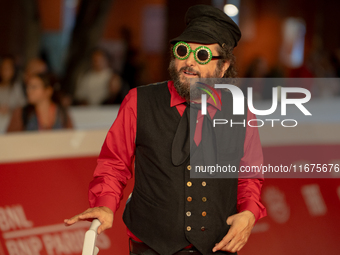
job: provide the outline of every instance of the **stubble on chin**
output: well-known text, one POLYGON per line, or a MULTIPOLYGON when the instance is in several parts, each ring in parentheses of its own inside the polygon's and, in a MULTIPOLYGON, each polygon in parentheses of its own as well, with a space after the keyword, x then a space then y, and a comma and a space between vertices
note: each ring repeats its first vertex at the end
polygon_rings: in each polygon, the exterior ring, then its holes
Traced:
POLYGON ((178 94, 188 102, 190 101, 190 83, 189 79, 179 74, 181 73, 177 71, 175 63, 175 59, 172 59, 170 62, 168 70, 169 70, 169 72, 170 76, 174 83, 174 86, 178 94))
MULTIPOLYGON (((170 76, 174 83, 174 86, 178 94, 188 102, 192 100, 196 100, 200 98, 202 93, 204 93, 203 91, 199 89, 195 86, 193 81, 199 79, 197 78, 191 80, 194 80, 190 82, 189 78, 183 76, 179 70, 178 72, 175 63, 175 59, 172 59, 169 64, 169 68, 168 68, 170 76)), ((221 69, 217 69, 213 75, 209 74, 207 78, 214 78, 219 77, 222 71, 221 69)), ((201 77, 200 73, 198 77, 201 77)))

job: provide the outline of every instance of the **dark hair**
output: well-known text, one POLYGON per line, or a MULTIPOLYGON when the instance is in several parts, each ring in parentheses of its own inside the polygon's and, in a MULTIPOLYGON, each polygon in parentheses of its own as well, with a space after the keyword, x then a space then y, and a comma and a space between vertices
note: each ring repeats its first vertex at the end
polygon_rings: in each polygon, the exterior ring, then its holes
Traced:
POLYGON ((223 78, 236 78, 237 74, 236 65, 236 58, 234 54, 233 53, 233 47, 229 47, 227 46, 222 48, 220 45, 218 48, 218 53, 221 57, 222 55, 222 59, 219 59, 217 65, 217 66, 220 70, 225 62, 229 62, 230 64, 229 68, 226 70, 223 76, 223 78))
POLYGON ((60 92, 60 84, 56 76, 50 73, 41 73, 33 75, 33 77, 37 77, 38 78, 43 82, 44 88, 49 88, 49 87, 53 89, 53 93, 51 99, 51 100, 59 106, 61 105, 60 101, 61 102, 59 94, 60 92))
MULTIPOLYGON (((10 82, 10 84, 12 87, 17 79, 18 73, 18 69, 16 65, 14 56, 10 55, 5 55, 1 57, 1 66, 4 61, 4 60, 8 60, 12 61, 12 63, 14 71, 13 76, 10 82)), ((2 78, 0 74, 0 83, 2 82, 2 78)))
MULTIPOLYGON (((65 107, 61 104, 60 93, 60 89, 61 87, 59 82, 55 75, 54 75, 50 73, 40 73, 32 76, 32 77, 36 77, 40 79, 43 83, 43 85, 45 89, 49 88, 53 88, 53 93, 51 99, 57 106, 59 109, 61 113, 62 117, 63 125, 66 126, 67 120, 67 112, 65 107)), ((35 108, 34 105, 28 104, 23 109, 23 116, 22 114, 24 126, 26 126, 28 121, 29 116, 35 112, 35 108)))
POLYGON ((90 57, 92 58, 94 54, 99 53, 101 53, 103 55, 107 62, 107 65, 111 68, 113 60, 112 56, 105 48, 97 46, 97 47, 92 48, 91 52, 90 53, 90 57))
POLYGON ((44 87, 45 88, 51 87, 54 88, 55 84, 57 81, 56 82, 56 77, 54 75, 47 73, 37 73, 39 74, 34 74, 33 77, 37 77, 41 80, 42 80, 44 87))

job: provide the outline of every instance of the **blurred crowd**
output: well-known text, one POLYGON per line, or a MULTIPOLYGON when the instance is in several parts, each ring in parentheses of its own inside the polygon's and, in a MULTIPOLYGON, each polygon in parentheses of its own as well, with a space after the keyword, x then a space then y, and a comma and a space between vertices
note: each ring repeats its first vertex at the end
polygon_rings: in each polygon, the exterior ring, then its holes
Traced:
POLYGON ((74 96, 72 103, 76 105, 92 105, 115 104, 120 104, 129 90, 131 88, 135 86, 135 84, 128 84, 118 73, 113 71, 109 64, 109 56, 104 50, 100 49, 95 49, 92 54, 91 59, 91 65, 89 69, 79 77, 77 84, 74 96))
MULTIPOLYGON (((292 82, 295 86, 307 88, 311 93, 313 98, 327 98, 340 96, 340 79, 329 79, 325 80, 324 78, 340 78, 340 48, 332 52, 328 52, 319 48, 311 51, 305 58, 305 60, 302 65, 296 68, 289 68, 285 65, 281 63, 277 63, 269 67, 268 61, 262 56, 258 56, 254 57, 246 69, 244 76, 244 78, 257 78, 251 83, 254 91, 254 99, 259 100, 272 99, 272 87, 280 85, 283 86, 289 86, 289 84, 280 84, 283 80, 269 83, 270 79, 262 79, 265 78, 317 78, 312 80, 298 81, 284 80, 287 82, 292 82)), ((249 84, 243 84, 244 91, 249 84)))
POLYGON ((39 58, 33 59, 28 62, 25 67, 19 68, 17 59, 13 56, 8 55, 4 56, 0 59, 0 115, 10 115, 10 121, 6 131, 9 132, 35 130, 46 130, 68 128, 72 128, 73 124, 68 112, 69 106, 79 105, 84 106, 96 106, 112 104, 120 104, 130 89, 137 86, 136 76, 137 74, 137 68, 132 62, 134 55, 132 51, 125 60, 122 73, 115 72, 110 64, 110 56, 103 48, 96 48, 92 52, 89 58, 88 68, 79 76, 73 95, 64 92, 61 88, 61 80, 49 70, 48 65, 43 59, 39 58))
POLYGON ((72 123, 66 109, 62 104, 58 92, 60 85, 55 77, 49 73, 46 63, 41 59, 31 59, 21 73, 16 64, 16 59, 10 55, 2 57, 0 65, 0 114, 8 114, 12 116, 7 130, 8 132, 30 130, 42 130, 66 128, 72 128, 72 123))
MULTIPOLYGON (((60 80, 49 71, 48 64, 42 59, 38 58, 30 60, 24 67, 19 68, 15 57, 8 55, 2 57, 0 61, 0 115, 10 115, 10 121, 6 132, 33 130, 45 130, 67 128, 72 128, 73 124, 68 112, 69 106, 80 105, 97 106, 111 104, 120 104, 130 89, 138 86, 138 67, 134 61, 136 53, 131 46, 126 54, 121 73, 115 72, 110 63, 110 56, 103 48, 97 48, 93 50, 89 59, 88 68, 80 75, 73 94, 71 95, 62 92, 60 80)), ((267 61, 261 56, 255 57, 251 62, 242 78, 260 78, 258 84, 252 83, 254 100, 271 99, 272 95, 272 87, 278 85, 273 83, 260 82, 264 78, 319 78, 340 77, 340 48, 331 54, 323 51, 315 51, 308 55, 303 64, 298 68, 290 69, 279 63, 269 68, 267 61)), ((340 95, 340 86, 339 82, 325 84, 321 83, 302 85, 312 92, 312 97, 328 97, 340 95)), ((249 84, 243 85, 249 88, 249 84)))

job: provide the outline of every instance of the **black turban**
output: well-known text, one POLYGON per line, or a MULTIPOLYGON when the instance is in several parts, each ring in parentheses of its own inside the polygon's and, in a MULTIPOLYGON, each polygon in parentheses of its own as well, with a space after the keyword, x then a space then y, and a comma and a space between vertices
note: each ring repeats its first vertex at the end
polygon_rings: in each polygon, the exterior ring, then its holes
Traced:
POLYGON ((183 33, 179 36, 171 40, 170 43, 174 44, 179 41, 200 43, 204 44, 208 44, 217 43, 222 47, 228 46, 232 47, 236 47, 238 42, 241 37, 241 32, 239 28, 235 22, 227 15, 223 11, 212 6, 206 5, 196 5, 189 8, 185 16, 186 27, 183 33))

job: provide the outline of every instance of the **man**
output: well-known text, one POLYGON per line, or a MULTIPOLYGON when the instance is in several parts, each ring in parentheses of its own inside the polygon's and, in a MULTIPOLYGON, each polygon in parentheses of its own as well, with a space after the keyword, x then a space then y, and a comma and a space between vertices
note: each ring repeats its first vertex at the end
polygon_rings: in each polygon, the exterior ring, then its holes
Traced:
MULTIPOLYGON (((112 226, 113 216, 119 205, 123 189, 132 175, 132 166, 135 158, 135 186, 132 194, 127 203, 123 218, 127 226, 130 239, 131 254, 228 254, 237 252, 244 246, 256 221, 267 214, 260 200, 260 196, 263 179, 232 179, 190 178, 191 167, 188 155, 188 113, 190 98, 190 78, 208 78, 235 77, 233 50, 241 36, 236 24, 220 10, 207 5, 198 5, 190 8, 186 15, 187 27, 181 35, 171 41, 173 54, 169 69, 172 81, 144 86, 131 90, 122 103, 117 118, 109 131, 101 151, 93 180, 90 185, 89 197, 91 208, 64 222, 68 226, 78 221, 94 218, 98 218, 102 224, 98 229, 99 233, 112 226)), ((232 161, 238 165, 260 165, 262 161, 262 152, 257 128, 247 129, 241 125, 221 134, 221 142, 217 140, 218 148, 228 152, 231 146, 237 153, 222 155, 222 159, 227 163, 232 161)), ((194 137, 195 156, 199 159, 205 157, 199 130, 207 126, 202 114, 197 114, 196 129, 194 137)), ((230 93, 222 92, 222 102, 228 101, 219 108, 208 105, 208 114, 225 117, 231 114, 230 93)), ((248 112, 247 119, 255 117, 248 112)))
POLYGON ((109 90, 109 83, 113 76, 113 72, 109 66, 108 56, 103 50, 98 48, 94 50, 91 56, 91 69, 86 72, 82 76, 79 80, 76 91, 75 96, 77 103, 84 105, 98 105, 102 104, 107 97, 109 90))

